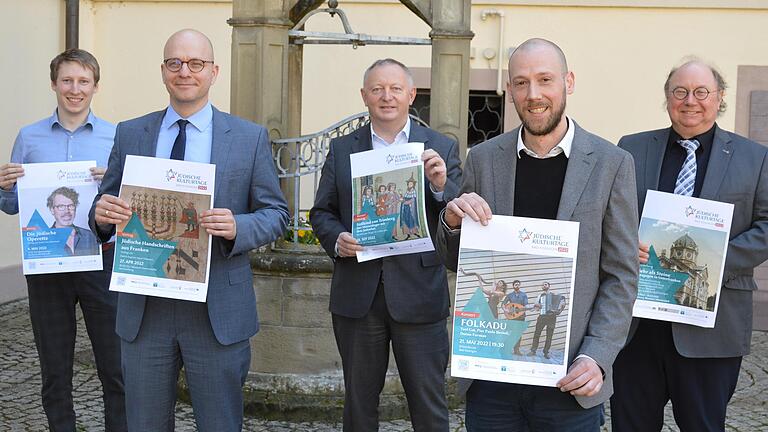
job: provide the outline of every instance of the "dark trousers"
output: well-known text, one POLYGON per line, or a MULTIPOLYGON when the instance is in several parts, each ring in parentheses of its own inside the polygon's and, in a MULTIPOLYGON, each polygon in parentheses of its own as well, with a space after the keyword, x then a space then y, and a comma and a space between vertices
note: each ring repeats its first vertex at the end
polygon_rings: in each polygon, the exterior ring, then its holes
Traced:
MULTIPOLYGON (((519 354, 520 353, 520 349, 522 338, 522 334, 521 334, 516 343, 514 347, 514 352, 515 354, 519 354)), ((524 315, 520 318, 513 319, 516 320, 521 321, 525 321, 525 317, 524 315)))
POLYGON ((601 405, 586 409, 582 408, 573 396, 556 388, 503 383, 475 380, 467 391, 465 421, 467 432, 596 432, 600 430, 602 416, 601 405))
POLYGON ((76 335, 76 318, 75 305, 79 303, 94 353, 98 375, 102 385, 106 431, 126 431, 125 402, 120 360, 120 341, 115 332, 115 321, 117 293, 108 291, 112 264, 113 251, 104 252, 104 270, 98 271, 35 275, 27 275, 30 315, 34 337, 40 361, 42 382, 42 404, 47 417, 50 430, 55 432, 76 430, 72 394, 73 364, 76 335))
POLYGON ((556 315, 552 314, 545 314, 538 316, 534 332, 531 348, 531 352, 535 352, 538 348, 541 332, 546 326, 545 344, 543 350, 544 354, 548 354, 550 349, 553 335, 556 323, 556 315))
POLYGON ((722 358, 687 358, 680 355, 675 348, 670 323, 642 319, 632 340, 619 354, 614 364, 614 394, 611 399, 612 430, 616 432, 636 431, 641 432, 660 431, 663 425, 664 407, 671 398, 675 421, 682 432, 711 432, 724 430, 727 405, 736 387, 742 357, 722 358))
POLYGON ((365 317, 355 319, 333 314, 334 333, 342 360, 345 386, 345 401, 343 419, 345 432, 365 432, 378 430, 378 414, 379 396, 383 388, 388 365, 390 341, 406 396, 413 428, 415 432, 432 431, 446 432, 449 428, 447 403, 445 392, 445 375, 448 359, 448 337, 445 320, 424 324, 408 324, 394 321, 388 312, 382 288, 380 285, 371 309, 365 317))

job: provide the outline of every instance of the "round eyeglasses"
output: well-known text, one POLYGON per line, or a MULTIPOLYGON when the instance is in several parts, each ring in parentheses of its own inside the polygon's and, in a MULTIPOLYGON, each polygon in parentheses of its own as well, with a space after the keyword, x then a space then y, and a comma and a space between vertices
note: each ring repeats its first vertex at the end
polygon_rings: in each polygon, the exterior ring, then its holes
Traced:
POLYGON ((678 87, 673 89, 671 93, 673 97, 679 100, 684 100, 688 97, 689 93, 692 93, 696 100, 705 100, 710 95, 711 91, 705 87, 699 87, 691 91, 683 87, 678 87))
POLYGON ((194 73, 198 73, 204 69, 206 63, 214 64, 214 61, 211 61, 199 59, 191 59, 187 61, 183 61, 178 58, 170 58, 163 61, 165 66, 168 70, 172 72, 176 72, 180 71, 183 65, 187 64, 189 70, 194 73))

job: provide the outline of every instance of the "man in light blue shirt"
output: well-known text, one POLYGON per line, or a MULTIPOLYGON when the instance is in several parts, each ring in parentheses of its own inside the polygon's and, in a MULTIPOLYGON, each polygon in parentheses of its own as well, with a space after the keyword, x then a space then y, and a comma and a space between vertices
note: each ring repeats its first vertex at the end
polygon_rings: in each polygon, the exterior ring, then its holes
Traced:
MULTIPOLYGON (((104 246, 102 271, 31 275, 26 276, 28 288, 30 315, 36 345, 40 359, 42 382, 42 402, 51 431, 76 431, 76 426, 72 395, 72 374, 74 347, 76 336, 76 318, 74 304, 80 304, 93 348, 99 377, 102 382, 106 431, 126 431, 124 393, 120 362, 120 342, 114 330, 117 298, 116 294, 108 291, 113 257, 110 242, 104 246)), ((77 49, 70 49, 55 57, 50 64, 51 86, 57 97, 57 108, 51 116, 21 129, 15 141, 11 156, 11 162, 0 166, 0 210, 8 214, 19 213, 16 180, 25 174, 21 164, 49 162, 96 160, 98 165, 90 169, 94 179, 98 181, 103 177, 112 146, 115 126, 97 117, 90 111, 91 100, 98 89, 99 65, 90 53, 77 49)))

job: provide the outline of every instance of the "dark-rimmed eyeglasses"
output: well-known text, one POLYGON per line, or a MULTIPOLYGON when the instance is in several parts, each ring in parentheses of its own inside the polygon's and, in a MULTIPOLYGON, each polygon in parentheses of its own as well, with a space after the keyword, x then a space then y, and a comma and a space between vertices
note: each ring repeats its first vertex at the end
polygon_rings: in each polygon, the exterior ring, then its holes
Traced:
POLYGON ((699 87, 691 91, 683 87, 677 87, 671 91, 672 96, 676 99, 680 100, 684 100, 688 97, 689 93, 692 93, 696 100, 705 100, 713 92, 705 87, 699 87))
POLYGON ((76 209, 76 205, 74 204, 63 204, 59 205, 54 205, 53 208, 58 211, 66 211, 64 210, 72 211, 76 209))
POLYGON ((180 71, 183 65, 186 64, 189 70, 194 73, 198 73, 204 69, 206 63, 214 64, 214 61, 211 61, 199 59, 191 59, 187 61, 183 61, 178 58, 169 58, 162 61, 167 69, 172 72, 176 72, 180 71))

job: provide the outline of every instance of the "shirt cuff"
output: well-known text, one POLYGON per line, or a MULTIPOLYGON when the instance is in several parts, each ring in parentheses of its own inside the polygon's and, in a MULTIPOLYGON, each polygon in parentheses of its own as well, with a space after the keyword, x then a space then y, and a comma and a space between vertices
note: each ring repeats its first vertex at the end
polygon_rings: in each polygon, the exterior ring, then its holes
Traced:
POLYGON ((445 208, 440 211, 439 219, 444 228, 446 229, 448 233, 453 234, 460 233, 461 229, 460 227, 458 228, 452 228, 445 223, 444 215, 446 210, 445 208))
POLYGON ((592 360, 598 367, 601 371, 603 379, 604 377, 605 379, 605 372, 601 366, 591 357, 585 354, 580 354, 575 357, 574 362, 580 358, 586 358, 592 360))
POLYGON ((435 191, 432 184, 430 182, 429 184, 429 188, 432 193, 434 198, 439 202, 442 202, 443 200, 444 195, 444 191, 440 191, 440 192, 435 191))
POLYGON ((338 247, 338 243, 335 243, 334 247, 334 251, 335 257, 340 257, 338 247))

